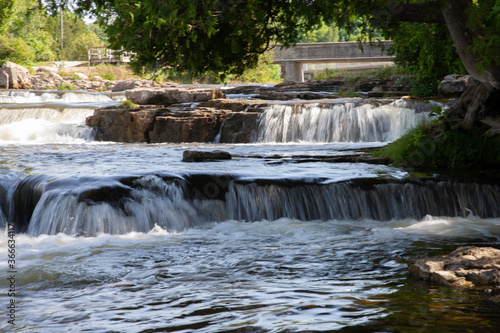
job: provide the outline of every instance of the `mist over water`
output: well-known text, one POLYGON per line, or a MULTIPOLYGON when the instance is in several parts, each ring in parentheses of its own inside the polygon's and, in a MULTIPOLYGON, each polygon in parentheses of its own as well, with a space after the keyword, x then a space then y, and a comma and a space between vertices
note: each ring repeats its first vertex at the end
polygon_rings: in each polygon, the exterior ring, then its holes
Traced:
MULTIPOLYGON (((1 91, 0 98, 0 257, 8 258, 8 223, 16 223, 16 320, 18 332, 322 332, 387 332, 452 331, 495 332, 500 323, 499 307, 488 302, 486 295, 473 291, 452 290, 424 284, 407 277, 406 258, 445 254, 462 245, 498 246, 500 239, 500 184, 468 177, 432 175, 416 177, 406 170, 384 165, 321 162, 321 158, 350 154, 359 149, 380 146, 394 139, 426 116, 430 106, 408 101, 352 101, 272 106, 262 114, 253 144, 128 144, 95 142, 85 120, 97 105, 113 105, 114 99, 101 94, 1 91), (233 154, 233 160, 201 163, 181 163, 182 154, 185 149, 206 150, 223 149, 233 154)), ((0 332, 12 329, 5 318, 0 320, 0 332)), ((0 278, 1 291, 9 289, 9 280, 0 278)), ((8 271, 8 260, 0 260, 0 271, 8 271)))

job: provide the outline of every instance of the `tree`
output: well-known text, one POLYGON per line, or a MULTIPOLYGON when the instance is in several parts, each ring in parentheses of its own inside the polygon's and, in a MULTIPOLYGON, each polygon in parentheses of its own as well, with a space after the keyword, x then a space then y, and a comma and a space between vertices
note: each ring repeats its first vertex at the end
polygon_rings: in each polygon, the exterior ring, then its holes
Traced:
POLYGON ((241 74, 245 68, 253 66, 257 63, 258 56, 276 42, 287 44, 296 42, 301 33, 309 30, 320 22, 333 23, 348 30, 355 28, 355 18, 362 19, 361 34, 373 35, 373 28, 379 28, 391 38, 391 31, 405 22, 439 24, 447 27, 456 50, 466 70, 480 82, 474 90, 469 92, 470 101, 463 99, 461 105, 448 113, 450 117, 460 122, 463 128, 471 128, 478 119, 478 115, 487 113, 490 99, 497 95, 500 88, 500 38, 498 34, 500 26, 500 0, 430 0, 422 2, 406 0, 217 0, 74 0, 74 7, 81 12, 90 12, 97 16, 102 24, 106 24, 112 48, 122 47, 137 54, 136 61, 138 65, 166 66, 194 73, 215 72, 223 76, 227 73, 241 74))
POLYGON ((13 13, 14 0, 0 0, 0 34, 4 32, 8 24, 13 13))

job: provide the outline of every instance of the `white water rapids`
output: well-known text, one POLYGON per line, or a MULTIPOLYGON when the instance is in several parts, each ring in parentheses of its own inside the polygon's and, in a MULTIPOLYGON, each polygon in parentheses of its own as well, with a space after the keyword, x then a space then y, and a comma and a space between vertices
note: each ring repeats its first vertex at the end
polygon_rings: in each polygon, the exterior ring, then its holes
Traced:
POLYGON ((103 94, 96 94, 80 92, 41 92, 11 91, 0 91, 0 144, 4 143, 33 144, 60 143, 68 144, 89 142, 93 140, 92 130, 85 125, 85 119, 93 114, 96 107, 119 104, 115 100, 103 94))

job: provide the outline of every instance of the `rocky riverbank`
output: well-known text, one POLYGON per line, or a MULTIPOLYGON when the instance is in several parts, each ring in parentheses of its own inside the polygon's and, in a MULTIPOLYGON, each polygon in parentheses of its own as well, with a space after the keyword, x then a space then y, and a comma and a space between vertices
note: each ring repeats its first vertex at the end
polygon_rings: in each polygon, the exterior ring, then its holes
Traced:
POLYGON ((486 291, 492 295, 490 300, 500 304, 500 250, 489 247, 469 247, 460 247, 448 255, 440 257, 425 258, 413 259, 408 261, 409 271, 412 276, 438 284, 453 287, 463 288, 486 291))

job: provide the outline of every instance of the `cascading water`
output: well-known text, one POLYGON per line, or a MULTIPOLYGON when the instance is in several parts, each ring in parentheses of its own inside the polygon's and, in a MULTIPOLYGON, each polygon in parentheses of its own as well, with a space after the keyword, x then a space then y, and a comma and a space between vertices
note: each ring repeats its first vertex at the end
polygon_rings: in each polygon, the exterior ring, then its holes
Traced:
POLYGON ((405 102, 400 100, 386 105, 375 105, 368 101, 364 104, 351 102, 334 104, 308 104, 274 105, 269 107, 261 116, 257 136, 257 142, 275 142, 279 143, 288 142, 386 142, 395 140, 411 128, 415 127, 419 122, 423 120, 427 113, 408 107, 405 102))
POLYGON ((93 114, 96 107, 108 105, 114 105, 118 103, 109 97, 101 94, 93 94, 74 92, 43 92, 5 91, 0 93, 0 143, 23 143, 79 143, 91 141, 93 136, 91 129, 85 125, 85 119, 93 114))
POLYGON ((447 179, 431 179, 415 181, 375 181, 369 178, 331 184, 307 183, 299 181, 265 181, 241 182, 226 176, 190 176, 186 179, 173 179, 150 175, 133 179, 68 179, 51 181, 45 177, 29 177, 21 182, 6 201, 14 203, 8 216, 17 223, 20 229, 33 236, 44 234, 54 235, 59 234, 94 236, 101 234, 125 234, 132 231, 147 232, 157 225, 165 229, 180 231, 214 221, 222 222, 229 220, 248 221, 275 220, 289 218, 303 221, 324 220, 363 220, 420 219, 427 215, 452 217, 474 215, 483 218, 500 217, 500 207, 497 199, 500 195, 500 186, 495 185, 460 182, 447 179))

